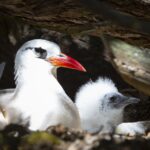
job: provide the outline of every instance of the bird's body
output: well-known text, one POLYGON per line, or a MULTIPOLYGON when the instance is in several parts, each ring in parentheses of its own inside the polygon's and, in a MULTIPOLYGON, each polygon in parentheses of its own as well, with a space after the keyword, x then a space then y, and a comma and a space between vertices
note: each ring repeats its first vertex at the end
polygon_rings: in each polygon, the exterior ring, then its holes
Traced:
MULTIPOLYGON (((15 61, 15 70, 16 88, 12 95, 9 93, 12 98, 7 104, 0 101, 0 103, 6 112, 6 118, 8 123, 15 123, 19 124, 28 125, 31 130, 44 130, 48 127, 54 125, 62 124, 65 126, 73 128, 80 128, 80 120, 78 111, 76 107, 71 100, 67 95, 52 73, 52 70, 58 66, 62 66, 75 69, 75 66, 67 66, 68 60, 65 62, 68 58, 65 54, 60 54, 60 49, 55 43, 44 40, 38 39, 36 40, 32 40, 26 43, 21 47, 17 53, 15 61), (61 65, 59 59, 64 60, 61 65)), ((82 66, 73 60, 76 65, 79 65, 77 70, 83 70, 82 66)), ((71 62, 72 58, 69 58, 71 62)))
POLYGON ((91 81, 81 87, 79 91, 76 96, 76 104, 78 108, 81 120, 81 124, 82 128, 83 129, 92 133, 99 132, 104 133, 113 132, 114 128, 119 124, 123 122, 123 110, 126 105, 139 101, 136 99, 132 98, 132 100, 122 95, 115 86, 113 82, 109 79, 105 78, 100 78, 95 82, 91 82, 91 81))
POLYGON ((30 129, 44 129, 48 127, 50 125, 55 125, 60 123, 66 126, 73 127, 78 127, 79 123, 79 117, 76 109, 74 105, 57 81, 54 77, 49 75, 50 74, 44 75, 44 76, 40 74, 33 69, 32 71, 36 74, 37 73, 39 74, 39 78, 37 77, 30 78, 31 82, 25 82, 18 90, 18 92, 16 88, 16 91, 12 101, 11 102, 7 107, 7 108, 6 112, 10 112, 10 122, 13 123, 19 123, 21 119, 25 125, 24 121, 28 121, 29 118, 30 122, 30 126, 29 124, 30 129), (19 116, 17 117, 15 113, 11 113, 15 110, 16 112, 18 108, 20 117, 18 120, 19 116), (18 121, 17 122, 15 118, 17 118, 18 121), (22 113, 21 115, 20 113, 21 111, 22 113), (43 78, 42 80, 40 79, 43 78))

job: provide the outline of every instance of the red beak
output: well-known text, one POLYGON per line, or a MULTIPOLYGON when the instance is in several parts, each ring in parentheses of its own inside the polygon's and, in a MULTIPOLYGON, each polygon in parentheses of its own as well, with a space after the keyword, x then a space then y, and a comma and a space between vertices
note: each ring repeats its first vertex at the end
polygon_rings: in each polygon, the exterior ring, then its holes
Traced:
POLYGON ((61 53, 59 56, 53 57, 48 58, 48 61, 53 65, 59 67, 61 67, 73 69, 81 71, 86 72, 86 69, 76 60, 66 55, 61 53))

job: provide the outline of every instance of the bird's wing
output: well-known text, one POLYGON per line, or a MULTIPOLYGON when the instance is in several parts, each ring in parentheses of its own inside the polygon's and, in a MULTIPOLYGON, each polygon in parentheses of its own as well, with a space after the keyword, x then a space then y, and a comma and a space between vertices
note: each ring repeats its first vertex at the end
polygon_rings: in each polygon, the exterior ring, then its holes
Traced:
POLYGON ((74 128, 80 128, 80 119, 78 110, 76 106, 68 96, 64 93, 62 94, 58 94, 58 95, 61 100, 62 105, 64 108, 64 113, 66 110, 66 113, 65 114, 70 116, 68 116, 70 121, 71 120, 72 120, 72 124, 70 126, 74 128))
POLYGON ((3 106, 7 105, 12 99, 15 91, 15 89, 11 88, 13 89, 8 89, 0 90, 0 105, 3 106))
MULTIPOLYGON (((80 129, 80 119, 78 111, 75 105, 64 92, 63 94, 58 92, 57 97, 59 100, 59 102, 56 108, 54 110, 53 108, 47 111, 49 112, 47 114, 43 121, 40 129, 42 129, 42 130, 48 127, 48 126, 61 124, 67 127, 75 128, 80 129)), ((57 101, 56 99, 55 102, 57 101)), ((31 123, 30 124, 31 126, 31 123)))
POLYGON ((1 78, 2 77, 5 65, 5 62, 4 62, 0 64, 0 80, 1 78))

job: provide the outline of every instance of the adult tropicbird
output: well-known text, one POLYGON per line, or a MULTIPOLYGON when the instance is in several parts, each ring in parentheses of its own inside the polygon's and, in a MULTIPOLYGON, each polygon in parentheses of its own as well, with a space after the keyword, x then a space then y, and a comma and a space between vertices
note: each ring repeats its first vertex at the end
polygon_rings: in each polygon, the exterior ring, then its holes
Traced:
POLYGON ((126 106, 133 103, 138 103, 139 99, 132 97, 128 97, 121 94, 111 80, 106 78, 100 78, 95 82, 91 81, 81 87, 76 96, 76 104, 78 108, 81 120, 81 128, 92 133, 98 132, 105 133, 113 132, 115 127, 119 124, 123 122, 123 111, 125 107, 126 106))
POLYGON ((15 62, 15 74, 16 88, 13 92, 13 89, 8 90, 8 95, 3 94, 0 96, 3 96, 2 101, 0 98, 0 103, 1 107, 5 110, 5 117, 7 121, 7 124, 13 123, 18 124, 28 125, 30 130, 43 130, 52 125, 62 124, 65 126, 73 128, 80 128, 80 120, 77 108, 66 94, 65 92, 54 76, 53 73, 56 68, 60 67, 64 67, 74 69, 81 71, 86 71, 81 64, 72 58, 62 53, 61 52, 59 46, 52 42, 40 39, 36 39, 27 42, 19 49, 16 55, 15 62), (3 99, 6 98, 6 101, 3 99))

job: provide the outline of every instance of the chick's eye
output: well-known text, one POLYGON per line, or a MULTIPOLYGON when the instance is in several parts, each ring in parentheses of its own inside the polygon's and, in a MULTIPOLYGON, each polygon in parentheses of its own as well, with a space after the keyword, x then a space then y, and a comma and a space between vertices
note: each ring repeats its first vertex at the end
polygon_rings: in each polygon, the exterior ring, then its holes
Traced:
POLYGON ((45 59, 47 55, 47 51, 43 49, 40 47, 39 48, 35 48, 35 52, 36 52, 38 57, 40 58, 45 59))
POLYGON ((116 100, 116 96, 111 96, 110 99, 111 102, 114 102, 116 100))

